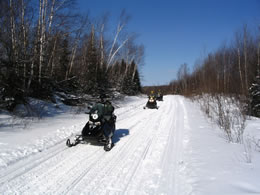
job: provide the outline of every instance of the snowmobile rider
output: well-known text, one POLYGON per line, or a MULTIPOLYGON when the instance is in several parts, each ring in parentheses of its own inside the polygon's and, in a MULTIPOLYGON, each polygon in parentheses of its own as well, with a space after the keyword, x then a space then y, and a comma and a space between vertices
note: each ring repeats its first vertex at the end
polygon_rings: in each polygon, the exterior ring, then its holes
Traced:
POLYGON ((151 98, 155 99, 155 96, 154 91, 151 91, 150 95, 148 96, 149 100, 151 98))
POLYGON ((159 89, 157 95, 159 98, 162 94, 160 90, 159 89))
POLYGON ((157 93, 157 97, 158 99, 162 99, 163 95, 161 92, 160 88, 157 93))
POLYGON ((106 141, 111 142, 112 144, 112 140, 111 140, 114 134, 115 129, 115 125, 116 117, 113 112, 114 112, 114 108, 111 103, 107 98, 108 98, 105 94, 101 94, 103 95, 100 95, 100 102, 99 102, 91 108, 98 111, 98 113, 102 116, 103 130, 106 141))

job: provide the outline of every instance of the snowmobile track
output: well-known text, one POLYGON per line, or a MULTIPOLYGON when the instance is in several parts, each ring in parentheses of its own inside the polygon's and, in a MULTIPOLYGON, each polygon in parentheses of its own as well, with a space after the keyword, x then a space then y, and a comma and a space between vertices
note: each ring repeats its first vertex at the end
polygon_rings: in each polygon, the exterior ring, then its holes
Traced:
POLYGON ((182 139, 182 131, 185 125, 183 121, 185 112, 179 97, 174 99, 165 97, 165 101, 159 103, 161 108, 157 110, 142 109, 143 101, 121 110, 117 110, 118 119, 116 125, 117 136, 115 145, 111 151, 105 152, 103 147, 85 144, 79 144, 75 147, 67 148, 65 143, 58 143, 57 145, 35 155, 32 155, 9 167, 2 174, 0 180, 0 192, 5 192, 5 194, 39 194, 153 194, 168 193, 173 191, 177 193, 181 191, 176 185, 182 183, 178 170, 179 157, 181 159, 182 141, 177 139, 182 139))
MULTIPOLYGON (((17 177, 18 177, 26 173, 27 172, 32 170, 36 168, 37 166, 54 157, 61 152, 62 152, 67 149, 65 148, 58 148, 60 149, 55 149, 52 153, 52 149, 48 150, 48 154, 44 155, 35 154, 35 156, 33 162, 30 162, 31 158, 31 156, 27 157, 29 158, 24 159, 24 161, 16 163, 14 167, 11 166, 10 170, 7 166, 7 168, 0 177, 0 185, 1 185, 7 181, 10 181, 17 177), (21 170, 21 165, 24 168, 22 169, 21 170)), ((46 152, 41 152, 44 153, 46 152)), ((61 144, 63 144, 62 142, 61 144)))

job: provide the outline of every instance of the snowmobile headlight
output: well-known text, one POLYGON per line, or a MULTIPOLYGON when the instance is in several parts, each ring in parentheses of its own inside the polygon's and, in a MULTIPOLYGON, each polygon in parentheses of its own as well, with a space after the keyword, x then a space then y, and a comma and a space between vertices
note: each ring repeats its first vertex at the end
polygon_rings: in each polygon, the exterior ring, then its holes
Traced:
POLYGON ((97 126, 102 124, 100 123, 102 122, 96 122, 95 125, 97 125, 97 126))
POLYGON ((89 121, 89 124, 93 124, 93 122, 91 121, 89 121))
POLYGON ((92 118, 95 120, 98 119, 98 114, 92 114, 92 118))
POLYGON ((150 99, 149 102, 154 102, 154 100, 152 99, 150 99))

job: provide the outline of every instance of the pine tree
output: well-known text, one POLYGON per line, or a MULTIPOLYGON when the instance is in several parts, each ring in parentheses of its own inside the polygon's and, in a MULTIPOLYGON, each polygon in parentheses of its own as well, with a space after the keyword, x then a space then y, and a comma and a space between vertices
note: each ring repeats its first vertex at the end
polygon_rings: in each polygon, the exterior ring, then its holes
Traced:
POLYGON ((133 84, 133 89, 135 93, 136 94, 141 92, 141 84, 140 77, 138 69, 136 69, 133 82, 134 86, 133 84))
POLYGON ((126 62, 122 59, 120 64, 119 66, 119 70, 115 71, 119 73, 118 76, 118 82, 116 84, 117 91, 118 90, 122 92, 123 92, 124 81, 125 75, 127 68, 126 62))
POLYGON ((136 66, 137 66, 133 60, 132 62, 127 68, 126 74, 125 74, 123 82, 122 91, 124 93, 130 95, 135 95, 141 91, 141 85, 140 81, 139 74, 138 70, 136 66))
POLYGON ((98 60, 98 55, 97 50, 95 44, 95 37, 94 28, 92 28, 91 35, 88 44, 87 48, 86 61, 87 70, 86 75, 86 84, 85 89, 87 93, 95 93, 98 87, 97 82, 97 74, 99 65, 98 60))
POLYGON ((59 59, 59 63, 61 68, 61 72, 56 73, 58 74, 58 76, 59 80, 63 80, 69 65, 69 54, 70 56, 69 45, 68 39, 66 36, 64 40, 62 40, 60 51, 61 49, 60 55, 62 56, 59 59))
POLYGON ((253 116, 260 117, 260 76, 256 76, 255 83, 254 81, 249 89, 250 101, 251 113, 253 116))

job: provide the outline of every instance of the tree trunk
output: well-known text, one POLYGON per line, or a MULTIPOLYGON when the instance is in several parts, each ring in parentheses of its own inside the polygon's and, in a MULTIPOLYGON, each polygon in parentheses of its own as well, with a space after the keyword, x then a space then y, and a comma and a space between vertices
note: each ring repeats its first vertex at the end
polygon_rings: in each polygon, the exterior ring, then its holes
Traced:
POLYGON ((38 19, 37 34, 35 40, 33 53, 31 66, 30 69, 30 75, 27 86, 27 90, 29 90, 31 85, 32 79, 34 75, 34 70, 35 60, 37 56, 37 46, 40 41, 40 37, 41 23, 41 16, 42 8, 42 4, 41 0, 39 0, 39 12, 38 19))
POLYGON ((128 37, 116 50, 112 55, 109 60, 108 65, 109 66, 111 64, 114 57, 117 53, 125 44, 128 40, 128 37))
POLYGON ((52 0, 52 4, 50 13, 49 20, 48 33, 52 32, 51 31, 52 25, 54 14, 54 10, 55 0, 52 0))
POLYGON ((247 33, 246 26, 244 26, 244 65, 245 73, 244 71, 245 79, 245 89, 244 94, 245 92, 247 96, 248 92, 247 94, 248 91, 248 77, 247 70, 248 72, 247 67, 247 33))
POLYGON ((52 51, 52 53, 49 60, 47 68, 51 67, 50 68, 50 75, 52 76, 53 75, 54 65, 53 60, 54 62, 55 57, 55 53, 57 42, 58 36, 55 37, 54 45, 52 51))
POLYGON ((260 41, 257 48, 257 75, 259 78, 260 74, 260 41))
POLYGON ((238 64, 240 79, 241 84, 241 88, 242 94, 244 91, 244 86, 242 74, 241 65, 240 53, 240 49, 238 48, 237 47, 238 59, 238 64))
MULTIPOLYGON (((21 7, 22 11, 21 22, 22 26, 23 40, 23 56, 27 56, 26 47, 26 31, 24 19, 25 15, 25 9, 24 0, 21 1, 22 5, 22 9, 21 7)), ((24 61, 23 66, 23 87, 25 91, 26 88, 26 64, 24 61)))
MULTIPOLYGON (((39 63, 39 75, 38 82, 41 83, 42 72, 43 60, 44 53, 45 39, 46 28, 45 24, 46 25, 45 21, 46 17, 47 1, 48 0, 43 0, 42 2, 42 6, 40 6, 41 8, 41 31, 40 42, 40 46, 39 63)), ((41 2, 41 0, 40 0, 40 4, 41 2)))
POLYGON ((100 67, 103 67, 104 63, 104 42, 103 38, 104 24, 103 24, 101 28, 100 41, 100 67))
POLYGON ((70 74, 71 74, 72 68, 73 67, 76 54, 77 48, 78 47, 79 37, 78 37, 75 42, 74 46, 72 50, 72 55, 70 61, 68 70, 66 72, 65 79, 67 80, 70 74))
POLYGON ((116 42, 119 34, 122 29, 123 29, 124 25, 120 25, 120 22, 118 25, 116 34, 114 38, 113 43, 110 50, 108 57, 108 67, 111 61, 112 56, 113 54, 112 53, 116 42))
MULTIPOLYGON (((16 50, 17 50, 17 46, 16 43, 17 43, 15 34, 16 30, 15 21, 13 2, 12 0, 9 1, 10 5, 10 14, 11 12, 10 17, 11 17, 10 19, 11 33, 12 53, 12 60, 16 63, 17 63, 17 54, 18 54, 16 50)), ((18 75, 18 68, 16 64, 15 70, 16 70, 16 74, 18 75)))

